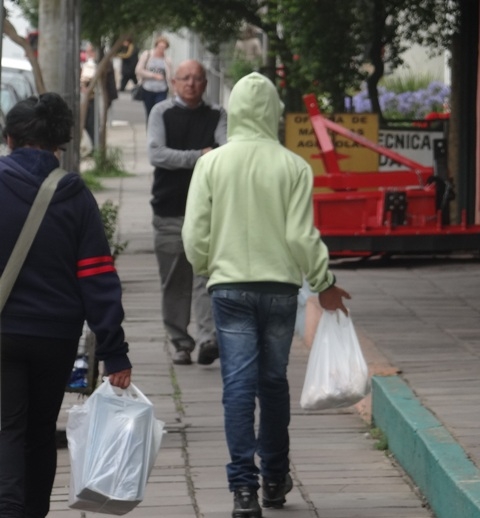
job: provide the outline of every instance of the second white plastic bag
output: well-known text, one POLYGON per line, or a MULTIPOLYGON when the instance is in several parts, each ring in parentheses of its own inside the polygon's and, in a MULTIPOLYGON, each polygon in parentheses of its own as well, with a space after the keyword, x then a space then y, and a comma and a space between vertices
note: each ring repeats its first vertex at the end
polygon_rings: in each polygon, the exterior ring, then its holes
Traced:
POLYGON ((370 390, 370 383, 367 366, 350 316, 346 316, 341 310, 334 311, 324 311, 320 319, 309 356, 303 389, 301 394, 300 405, 304 410, 320 410, 346 407, 355 404, 366 396, 370 390))
POLYGON ((132 383, 126 390, 114 389, 106 379, 93 393, 84 404, 75 406, 70 410, 66 427, 71 467, 69 507, 99 513, 122 515, 130 511, 143 500, 147 480, 160 447, 164 423, 154 418, 152 402, 132 383))

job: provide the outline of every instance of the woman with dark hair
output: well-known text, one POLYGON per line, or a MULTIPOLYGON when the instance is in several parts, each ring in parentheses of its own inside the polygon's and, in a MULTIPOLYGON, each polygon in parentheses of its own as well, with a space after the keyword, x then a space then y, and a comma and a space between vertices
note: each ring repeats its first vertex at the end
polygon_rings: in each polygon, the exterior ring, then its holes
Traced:
POLYGON ((138 82, 135 70, 138 60, 139 51, 131 37, 125 39, 119 53, 117 53, 117 57, 121 58, 121 76, 120 91, 125 91, 126 86, 130 80, 136 85, 138 82))
MULTIPOLYGON (((124 315, 121 299, 121 285, 114 266, 97 203, 78 173, 68 173, 61 179, 1 315, 1 420, 0 443, 0 517, 5 518, 44 518, 48 514, 50 497, 56 470, 56 423, 85 320, 96 337, 96 357, 103 362, 111 383, 123 389, 130 385, 131 369, 122 323, 124 315)), ((71 110, 58 94, 46 93, 20 102, 7 113, 5 133, 12 154, 0 158, 0 276, 4 270, 40 186, 50 172, 59 166, 58 152, 70 140, 73 121, 71 110)))

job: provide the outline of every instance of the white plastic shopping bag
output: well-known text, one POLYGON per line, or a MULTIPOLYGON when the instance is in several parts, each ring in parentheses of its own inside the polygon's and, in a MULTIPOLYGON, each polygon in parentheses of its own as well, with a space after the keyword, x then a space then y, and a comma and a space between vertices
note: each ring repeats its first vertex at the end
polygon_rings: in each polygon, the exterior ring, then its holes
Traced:
POLYGON ((130 511, 143 500, 146 484, 160 447, 163 434, 164 423, 154 417, 153 406, 149 399, 132 383, 126 390, 114 388, 107 378, 93 393, 83 405, 73 406, 69 411, 66 430, 71 464, 69 507, 103 514, 123 515, 130 511))
POLYGON ((320 410, 346 407, 356 403, 365 397, 370 391, 370 382, 368 374, 368 368, 362 353, 352 320, 341 311, 324 311, 320 319, 309 356, 306 374, 300 401, 301 408, 308 410, 320 410))

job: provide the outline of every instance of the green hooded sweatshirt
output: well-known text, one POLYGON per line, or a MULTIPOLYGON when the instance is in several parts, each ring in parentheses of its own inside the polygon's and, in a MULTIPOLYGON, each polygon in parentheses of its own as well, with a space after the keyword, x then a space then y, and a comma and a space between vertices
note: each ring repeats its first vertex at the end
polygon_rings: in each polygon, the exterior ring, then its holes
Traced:
POLYGON ((278 127, 283 105, 272 82, 259 73, 251 73, 238 81, 231 92, 228 108, 228 143, 203 155, 196 164, 189 189, 185 220, 182 233, 186 254, 196 273, 209 277, 207 287, 228 283, 271 282, 301 285, 305 277, 312 291, 322 292, 334 283, 334 276, 328 269, 328 251, 313 223, 312 189, 313 173, 307 162, 281 145, 278 139, 278 127))

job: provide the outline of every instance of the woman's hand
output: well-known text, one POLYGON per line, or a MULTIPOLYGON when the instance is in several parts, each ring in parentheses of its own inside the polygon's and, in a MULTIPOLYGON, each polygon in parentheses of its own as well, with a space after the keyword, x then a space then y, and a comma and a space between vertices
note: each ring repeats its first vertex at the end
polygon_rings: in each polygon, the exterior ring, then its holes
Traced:
POLYGON ((130 385, 131 379, 131 369, 127 369, 108 375, 111 385, 113 386, 125 389, 130 385))

